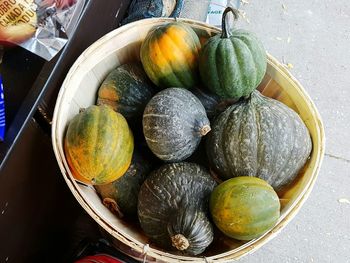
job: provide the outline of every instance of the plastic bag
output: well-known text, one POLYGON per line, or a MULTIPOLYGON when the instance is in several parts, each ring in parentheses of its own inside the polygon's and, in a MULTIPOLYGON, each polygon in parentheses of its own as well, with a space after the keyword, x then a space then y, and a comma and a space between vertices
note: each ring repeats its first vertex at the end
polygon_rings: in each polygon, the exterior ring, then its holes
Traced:
POLYGON ((67 41, 83 8, 85 0, 0 0, 0 43, 5 44, 13 43, 20 46, 48 60, 52 59, 63 47, 67 41))

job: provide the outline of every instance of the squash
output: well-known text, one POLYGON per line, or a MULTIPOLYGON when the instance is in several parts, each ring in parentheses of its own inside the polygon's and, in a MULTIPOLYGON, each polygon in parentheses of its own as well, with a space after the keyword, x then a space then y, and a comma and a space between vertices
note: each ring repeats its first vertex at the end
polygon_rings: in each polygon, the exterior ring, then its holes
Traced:
POLYGON ((141 61, 145 71, 154 84, 161 88, 180 87, 187 88, 191 88, 197 83, 199 78, 198 73, 198 61, 199 51, 201 46, 198 37, 191 27, 182 22, 172 22, 155 28, 149 32, 141 46, 140 53, 141 61))
POLYGON ((64 143, 65 155, 73 176, 78 180, 87 184, 97 185, 111 182, 119 178, 125 173, 129 166, 131 161, 134 145, 133 136, 124 117, 120 114, 115 112, 107 106, 97 106, 93 105, 76 115, 69 123, 64 143))
POLYGON ((116 111, 122 114, 125 118, 129 120, 136 117, 142 116, 143 111, 147 103, 156 92, 152 84, 145 73, 140 62, 130 62, 113 69, 107 76, 101 85, 98 90, 98 94, 97 105, 109 105, 116 111))
POLYGON ((220 97, 216 95, 204 90, 201 88, 193 87, 190 91, 200 100, 206 111, 206 113, 209 119, 213 118, 214 117, 218 114, 217 106, 220 102, 220 97))
POLYGON ((199 39, 201 46, 203 46, 206 42, 212 35, 212 32, 210 32, 207 30, 206 29, 193 27, 194 28, 192 28, 194 32, 195 32, 199 39))
POLYGON ((130 166, 124 175, 116 180, 108 184, 95 186, 95 188, 102 200, 103 204, 119 217, 127 216, 131 217, 137 215, 137 210, 138 194, 141 186, 144 181, 148 175, 151 171, 153 164, 149 158, 147 158, 148 154, 147 150, 139 147, 135 148, 130 166))
POLYGON ((190 91, 200 100, 206 111, 207 116, 210 120, 217 116, 218 114, 222 112, 236 101, 229 99, 224 99, 202 88, 193 87, 190 91))
POLYGON ((188 90, 180 88, 170 88, 161 91, 154 96, 149 102, 146 107, 143 116, 143 132, 147 143, 152 152, 159 158, 164 161, 175 162, 184 160, 194 152, 200 141, 202 136, 206 135, 210 130, 210 124, 203 106, 198 99, 188 90))
POLYGON ((241 101, 231 106, 225 111, 218 116, 214 123, 212 132, 208 135, 206 148, 211 167, 225 180, 237 176, 246 175, 258 177, 268 182, 277 192, 292 182, 308 159, 312 148, 311 138, 307 128, 297 113, 279 101, 264 96, 255 90, 251 95, 249 99, 241 101))
POLYGON ((223 14, 222 23, 222 34, 211 37, 202 48, 199 60, 199 68, 202 81, 210 91, 223 98, 229 98, 237 100, 242 97, 247 97, 260 83, 265 75, 267 64, 267 59, 266 52, 262 44, 254 34, 248 31, 239 29, 231 31, 228 27, 227 14, 231 11, 237 19, 238 17, 238 11, 227 6, 223 14))
POLYGON ((207 217, 208 207, 208 199, 210 194, 216 185, 216 183, 205 168, 193 163, 173 163, 164 165, 150 174, 142 185, 139 195, 138 202, 138 215, 141 226, 147 236, 158 245, 164 249, 173 250, 186 255, 196 255, 202 253, 205 249, 213 240, 213 228, 207 217))
POLYGON ((218 185, 211 194, 210 199, 210 212, 215 225, 227 236, 240 240, 250 240, 258 237, 275 225, 280 216, 280 204, 278 196, 272 187, 266 182, 258 178, 245 176, 230 179, 218 185))

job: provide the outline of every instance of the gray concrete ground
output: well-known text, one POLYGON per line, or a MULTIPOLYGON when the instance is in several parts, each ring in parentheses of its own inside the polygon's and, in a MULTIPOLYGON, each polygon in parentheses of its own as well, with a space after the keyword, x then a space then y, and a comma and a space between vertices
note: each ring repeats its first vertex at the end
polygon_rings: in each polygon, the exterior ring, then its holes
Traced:
POLYGON ((326 133, 326 153, 317 182, 309 198, 292 222, 274 239, 254 253, 245 257, 239 261, 243 263, 260 262, 280 263, 289 262, 334 262, 339 263, 350 262, 350 201, 350 168, 350 105, 349 101, 350 95, 350 0, 283 0, 263 1, 251 0, 240 8, 246 12, 246 20, 242 19, 237 25, 254 31, 262 40, 267 50, 280 61, 291 63, 294 67, 290 70, 300 81, 316 104, 323 119, 326 133))

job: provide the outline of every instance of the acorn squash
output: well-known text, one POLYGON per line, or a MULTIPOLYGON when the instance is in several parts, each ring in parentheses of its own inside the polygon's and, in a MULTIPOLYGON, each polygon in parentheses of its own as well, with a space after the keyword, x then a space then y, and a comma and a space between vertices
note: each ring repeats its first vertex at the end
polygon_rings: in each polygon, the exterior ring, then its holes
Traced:
POLYGON ((122 114, 125 118, 129 120, 133 118, 141 116, 146 105, 153 95, 156 93, 152 83, 150 81, 144 71, 141 62, 129 62, 131 63, 124 64, 112 70, 107 76, 99 88, 97 103, 99 105, 109 105, 116 111, 122 114))
POLYGON ((198 37, 191 27, 182 22, 172 22, 155 28, 150 31, 141 45, 140 54, 141 61, 145 71, 154 84, 162 88, 178 87, 189 88, 193 87, 198 81, 199 77, 198 70, 198 61, 199 51, 201 46, 198 37))
POLYGON ((210 199, 210 210, 214 223, 223 233, 232 238, 240 240, 250 240, 258 237, 268 230, 273 227, 279 218, 280 214, 280 204, 278 196, 272 187, 263 180, 253 177, 243 176, 230 179, 218 185, 211 194, 210 199))
POLYGON ((251 32, 245 30, 239 29, 231 31, 228 27, 227 14, 231 11, 237 19, 238 11, 227 6, 223 14, 222 29, 222 34, 211 37, 203 47, 200 53, 199 66, 200 74, 202 81, 210 91, 224 98, 229 98, 237 100, 242 97, 247 97, 260 83, 265 75, 267 64, 267 58, 265 49, 259 39, 251 32))
POLYGON ((113 181, 120 177, 125 173, 129 166, 131 161, 134 145, 133 136, 124 117, 107 106, 98 106, 92 105, 75 116, 69 123, 66 134, 64 144, 65 155, 73 176, 78 180, 85 183, 94 185, 105 184, 113 181))

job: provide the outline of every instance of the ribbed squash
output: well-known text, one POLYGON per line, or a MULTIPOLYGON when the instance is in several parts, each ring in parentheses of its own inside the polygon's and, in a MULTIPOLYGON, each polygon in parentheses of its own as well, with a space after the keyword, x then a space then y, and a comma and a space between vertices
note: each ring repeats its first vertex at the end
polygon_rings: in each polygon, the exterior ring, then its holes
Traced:
POLYGON ((140 52, 141 61, 145 71, 150 79, 159 87, 164 88, 176 87, 191 88, 198 82, 198 59, 200 47, 200 43, 198 37, 191 27, 181 22, 175 22, 160 26, 150 31, 142 44, 140 52))
POLYGON ((73 175, 76 179, 85 183, 96 185, 110 183, 123 175, 129 167, 131 161, 134 145, 133 136, 124 117, 107 106, 91 106, 86 109, 74 117, 69 123, 64 143, 65 154, 69 165, 73 175))
POLYGON ((196 255, 202 253, 205 249, 213 240, 213 229, 211 224, 207 217, 209 196, 216 184, 206 169, 196 164, 190 163, 174 163, 165 165, 154 171, 149 175, 141 187, 138 200, 138 215, 141 226, 147 236, 158 245, 165 249, 178 251, 176 252, 187 255, 196 255))
POLYGON ((253 177, 244 176, 230 179, 222 183, 215 188, 211 194, 210 199, 210 213, 215 224, 223 233, 232 238, 240 240, 250 240, 258 237, 275 225, 280 215, 280 204, 278 196, 272 187, 263 180, 253 177))
POLYGON ((126 119, 130 120, 142 116, 143 111, 147 103, 156 92, 152 84, 144 71, 141 62, 130 62, 113 69, 107 76, 101 85, 98 91, 97 105, 109 105, 116 111, 122 114, 126 119))
POLYGON ((277 191, 291 183, 298 174, 299 170, 304 166, 310 154, 312 147, 310 135, 307 128, 297 113, 279 101, 264 96, 255 90, 251 95, 249 99, 241 101, 231 106, 217 117, 212 127, 212 131, 207 138, 207 154, 212 167, 224 180, 233 177, 244 175, 255 176, 265 180, 277 191))
POLYGON ((237 100, 242 97, 247 97, 260 83, 265 75, 267 64, 267 59, 266 52, 262 44, 256 36, 251 32, 239 29, 231 31, 227 26, 226 15, 231 11, 237 19, 239 12, 229 7, 223 13, 222 30, 222 34, 211 37, 202 48, 200 55, 199 69, 202 81, 209 90, 223 98, 229 98, 237 100))
POLYGON ((202 137, 206 135, 210 130, 210 124, 203 106, 199 100, 188 90, 180 88, 169 88, 159 92, 150 100, 145 109, 143 116, 143 131, 147 144, 153 153, 160 159, 165 161, 174 162, 185 160, 188 157, 195 151, 202 137))

